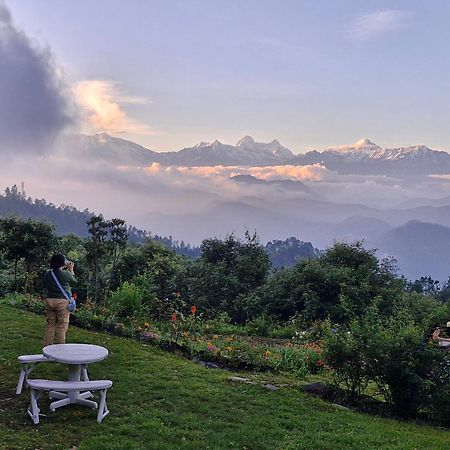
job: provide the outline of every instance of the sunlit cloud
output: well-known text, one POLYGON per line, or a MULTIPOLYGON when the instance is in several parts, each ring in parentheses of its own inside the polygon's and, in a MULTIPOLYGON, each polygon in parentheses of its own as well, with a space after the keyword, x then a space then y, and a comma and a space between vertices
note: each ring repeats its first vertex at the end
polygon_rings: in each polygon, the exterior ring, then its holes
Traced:
POLYGON ((387 9, 365 14, 357 17, 349 31, 350 36, 357 41, 368 41, 390 32, 403 28, 407 25, 407 21, 409 14, 403 11, 387 9))
POLYGON ((287 179, 305 181, 319 181, 328 177, 332 172, 324 166, 320 164, 301 166, 285 165, 277 166, 255 167, 224 166, 204 167, 178 167, 179 172, 195 174, 202 177, 221 176, 225 176, 229 177, 241 174, 248 174, 260 179, 266 180, 287 179))
POLYGON ((320 164, 312 164, 314 165, 300 166, 287 165, 279 166, 255 167, 251 168, 250 174, 258 178, 266 180, 280 179, 281 178, 308 181, 320 181, 325 179, 332 172, 324 166, 320 164))
POLYGON ((129 117, 123 107, 124 104, 143 104, 150 103, 146 98, 126 95, 120 90, 117 82, 108 80, 85 80, 76 84, 73 88, 74 95, 78 104, 86 111, 89 126, 95 131, 100 131, 112 133, 129 133, 145 135, 157 134, 149 126, 129 117))

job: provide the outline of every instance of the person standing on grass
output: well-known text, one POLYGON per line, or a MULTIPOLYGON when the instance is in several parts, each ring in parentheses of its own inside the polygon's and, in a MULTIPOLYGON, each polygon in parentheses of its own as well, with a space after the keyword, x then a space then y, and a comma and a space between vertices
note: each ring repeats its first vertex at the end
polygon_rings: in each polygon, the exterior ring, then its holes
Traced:
POLYGON ((66 333, 68 328, 70 313, 68 309, 68 301, 58 286, 53 277, 52 272, 56 277, 64 290, 71 294, 71 288, 77 281, 74 272, 74 263, 66 260, 62 254, 56 254, 51 258, 50 265, 50 269, 45 272, 44 279, 44 286, 46 293, 45 303, 46 323, 44 346, 55 344, 64 344, 66 339, 66 333))

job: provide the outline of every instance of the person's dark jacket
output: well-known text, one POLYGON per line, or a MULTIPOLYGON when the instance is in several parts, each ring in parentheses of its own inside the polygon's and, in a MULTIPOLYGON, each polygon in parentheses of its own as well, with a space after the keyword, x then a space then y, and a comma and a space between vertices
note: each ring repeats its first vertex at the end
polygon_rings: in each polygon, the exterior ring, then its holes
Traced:
MULTIPOLYGON (((60 290, 52 276, 50 269, 45 273, 44 280, 44 284, 45 296, 48 298, 65 298, 64 294, 60 290)), ((58 280, 63 288, 71 295, 72 293, 72 285, 76 284, 77 280, 73 274, 67 270, 56 269, 54 272, 58 280)))

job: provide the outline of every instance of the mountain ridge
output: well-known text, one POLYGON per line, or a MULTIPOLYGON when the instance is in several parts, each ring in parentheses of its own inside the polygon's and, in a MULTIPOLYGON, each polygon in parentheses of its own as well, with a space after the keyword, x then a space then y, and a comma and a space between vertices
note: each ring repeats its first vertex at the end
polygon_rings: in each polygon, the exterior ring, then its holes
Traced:
POLYGON ((295 154, 275 139, 268 143, 258 142, 250 136, 245 136, 234 145, 221 143, 218 139, 211 143, 202 142, 192 147, 187 147, 177 151, 161 152, 153 151, 133 142, 103 133, 95 135, 65 135, 59 142, 57 155, 70 158, 74 154, 85 159, 118 166, 122 165, 145 166, 155 163, 165 166, 199 167, 204 166, 232 166, 257 167, 291 165, 299 166, 320 164, 330 170, 343 174, 375 175, 376 174, 405 177, 450 173, 450 154, 444 151, 434 150, 424 145, 390 148, 382 148, 368 138, 363 138, 354 144, 327 148, 322 151, 313 150, 305 153, 295 154))

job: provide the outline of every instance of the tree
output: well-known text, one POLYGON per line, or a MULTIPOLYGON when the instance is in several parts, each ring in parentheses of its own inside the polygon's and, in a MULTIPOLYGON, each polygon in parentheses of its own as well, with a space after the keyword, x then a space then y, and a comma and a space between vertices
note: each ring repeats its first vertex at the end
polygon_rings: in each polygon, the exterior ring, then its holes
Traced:
POLYGON ((291 267, 303 259, 312 258, 316 258, 321 254, 318 250, 314 248, 310 242, 304 242, 294 237, 291 237, 283 241, 279 240, 274 240, 266 244, 265 249, 269 255, 273 268, 291 267))
POLYGON ((96 303, 98 301, 99 281, 100 262, 107 252, 107 249, 105 243, 108 232, 108 223, 104 219, 102 215, 93 215, 87 222, 89 237, 85 244, 87 252, 87 259, 92 271, 92 275, 94 278, 94 298, 96 303))
POLYGON ((301 314, 307 323, 328 318, 335 322, 345 322, 355 317, 361 316, 376 299, 385 315, 390 313, 396 301, 402 297, 403 293, 404 282, 396 276, 391 264, 377 259, 373 250, 365 250, 361 242, 351 244, 338 242, 317 259, 309 259, 302 261, 291 269, 276 272, 263 287, 257 291, 261 310, 285 320, 297 314, 301 314))
POLYGON ((121 219, 115 218, 107 221, 108 238, 108 245, 111 252, 112 261, 111 268, 107 283, 107 295, 108 295, 112 280, 114 276, 118 258, 121 250, 125 248, 128 238, 128 230, 125 221, 121 219))
POLYGON ((38 267, 42 262, 46 261, 50 252, 54 246, 56 239, 53 226, 44 222, 40 222, 31 220, 24 220, 19 218, 11 217, 10 218, 0 219, 0 248, 14 264, 14 288, 17 293, 18 289, 18 267, 20 260, 24 260, 26 269, 25 287, 25 291, 28 291, 29 276, 34 268, 38 267))
POLYGON ((413 282, 408 282, 407 287, 408 291, 412 292, 416 292, 422 294, 432 296, 438 296, 440 292, 440 283, 438 280, 434 280, 429 276, 423 276, 419 279, 417 279, 413 282))
POLYGON ((233 235, 227 236, 224 240, 216 239, 210 239, 204 240, 201 246, 202 256, 190 265, 187 283, 189 296, 191 301, 212 312, 217 311, 225 311, 236 321, 242 322, 244 318, 240 310, 238 299, 247 295, 266 281, 270 268, 270 260, 264 249, 260 244, 256 234, 252 235, 246 233, 245 240, 241 241, 233 235))

